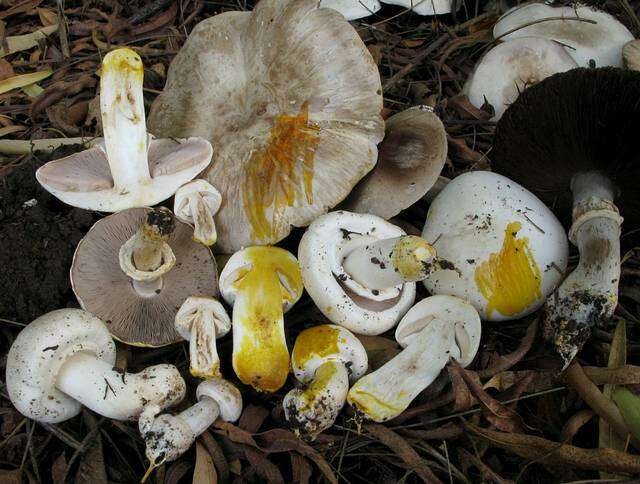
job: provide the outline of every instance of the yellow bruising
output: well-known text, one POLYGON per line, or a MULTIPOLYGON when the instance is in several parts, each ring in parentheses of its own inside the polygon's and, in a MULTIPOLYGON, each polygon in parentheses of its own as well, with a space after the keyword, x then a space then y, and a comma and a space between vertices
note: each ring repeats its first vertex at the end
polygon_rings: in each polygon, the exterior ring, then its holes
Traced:
POLYGON ((192 325, 191 334, 192 340, 190 346, 190 373, 195 377, 204 379, 221 378, 220 364, 217 352, 215 329, 214 327, 209 327, 206 320, 202 318, 197 318, 192 325))
POLYGON ((394 246, 391 257, 393 267, 402 275, 404 280, 414 282, 422 279, 425 277, 429 261, 435 260, 436 256, 436 250, 427 241, 420 237, 414 236, 401 237, 401 240, 394 246))
POLYGON ((359 412, 363 414, 368 418, 376 422, 382 422, 393 418, 405 410, 410 402, 406 403, 406 393, 402 392, 398 396, 398 402, 389 402, 381 399, 361 388, 357 382, 351 389, 348 394, 347 399, 348 403, 355 407, 359 412))
POLYGON ((487 301, 486 314, 490 315, 494 310, 505 316, 513 316, 522 312, 536 302, 541 296, 541 272, 529 247, 529 239, 525 237, 518 239, 516 234, 521 228, 521 222, 513 222, 507 225, 504 241, 500 252, 491 254, 488 260, 479 265, 475 272, 475 283, 487 301))
POLYGON ((324 358, 339 354, 340 331, 332 326, 326 325, 320 325, 305 330, 299 334, 296 340, 292 354, 293 365, 298 368, 303 368, 313 357, 324 358))
POLYGON ((283 216, 287 207, 300 206, 304 203, 313 204, 313 181, 315 152, 320 141, 320 127, 308 120, 308 102, 304 102, 298 115, 281 114, 276 117, 267 144, 253 153, 246 167, 242 186, 244 207, 253 231, 253 240, 270 242, 275 240, 284 229, 283 225, 287 223, 283 216))
POLYGON ((303 288, 299 265, 293 255, 282 249, 274 247, 251 247, 244 250, 248 265, 239 271, 239 275, 233 285, 237 292, 233 312, 234 340, 238 334, 240 339, 234 342, 233 366, 237 375, 243 383, 251 385, 259 391, 274 392, 283 386, 289 371, 289 355, 284 335, 283 306, 284 300, 293 304, 301 294, 303 288), (285 279, 288 290, 280 283, 280 278, 285 279))
POLYGON ((142 61, 139 55, 131 49, 127 48, 119 48, 110 52, 103 58, 102 65, 102 75, 110 71, 115 71, 121 75, 130 75, 139 76, 141 80, 144 70, 142 61))
POLYGON ((300 399, 303 404, 296 409, 300 412, 313 408, 315 402, 321 399, 338 371, 338 365, 342 365, 342 363, 334 361, 328 361, 319 366, 315 373, 314 380, 305 389, 300 392, 300 399))

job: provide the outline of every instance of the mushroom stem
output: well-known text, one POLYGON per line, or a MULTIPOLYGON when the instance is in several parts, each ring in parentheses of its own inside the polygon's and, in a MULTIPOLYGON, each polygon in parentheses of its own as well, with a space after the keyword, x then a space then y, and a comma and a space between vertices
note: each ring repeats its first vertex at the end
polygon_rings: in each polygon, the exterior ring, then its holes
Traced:
POLYGON ((345 270, 355 281, 369 289, 382 289, 391 288, 409 282, 424 280, 437 264, 435 249, 423 238, 415 236, 403 236, 378 241, 359 247, 348 253, 342 263, 345 270))
POLYGON ((416 396, 434 381, 451 358, 457 356, 450 351, 454 347, 455 337, 455 324, 436 318, 423 329, 413 336, 404 350, 377 370, 358 380, 348 393, 347 401, 367 418, 377 422, 382 422, 395 417, 405 410, 416 396))
POLYGON ((211 246, 215 244, 217 240, 217 234, 213 215, 203 196, 197 192, 193 192, 188 197, 189 208, 192 214, 194 227, 194 240, 204 245, 211 246))
POLYGON ((620 229, 622 218, 613 202, 615 189, 611 181, 602 174, 595 172, 586 172, 575 175, 571 182, 574 198, 573 223, 569 232, 569 239, 579 248, 580 258, 578 266, 563 282, 548 300, 545 307, 544 327, 547 338, 552 340, 566 364, 570 362, 588 337, 593 326, 607 320, 613 316, 617 303, 620 272, 620 229))
POLYGON ((123 193, 130 192, 137 192, 140 185, 151 181, 147 155, 148 143, 145 119, 143 92, 143 80, 144 70, 140 57, 131 49, 124 48, 111 51, 103 59, 100 87, 100 100, 105 148, 110 169, 116 191, 123 193))
POLYGON ((87 352, 80 352, 68 357, 57 375, 56 387, 63 392, 97 413, 106 417, 119 420, 135 420, 147 404, 156 404, 160 410, 182 401, 185 391, 185 384, 176 368, 170 365, 157 365, 147 368, 140 373, 134 374, 117 371, 108 363, 87 352))
POLYGON ((331 426, 336 419, 345 402, 349 388, 349 379, 347 369, 341 361, 330 360, 320 365, 316 370, 313 378, 309 384, 301 388, 296 388, 288 392, 283 401, 285 416, 297 433, 308 437, 312 440, 320 433, 331 426))
POLYGON ((190 355, 190 371, 193 376, 204 378, 220 377, 220 364, 217 351, 216 338, 217 338, 214 314, 210 311, 206 310, 199 311, 191 326, 191 336, 189 341, 190 355))

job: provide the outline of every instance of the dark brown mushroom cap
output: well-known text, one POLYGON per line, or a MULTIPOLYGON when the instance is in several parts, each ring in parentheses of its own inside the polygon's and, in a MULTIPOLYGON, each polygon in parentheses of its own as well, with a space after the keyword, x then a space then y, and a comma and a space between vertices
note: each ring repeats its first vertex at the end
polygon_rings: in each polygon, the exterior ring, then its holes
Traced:
POLYGON ((192 229, 187 225, 177 221, 175 229, 167 241, 177 258, 174 267, 164 276, 162 289, 156 296, 144 298, 138 295, 133 288, 131 279, 121 270, 118 256, 120 247, 139 229, 150 209, 136 208, 113 214, 98 221, 81 241, 76 250, 71 271, 71 277, 73 289, 82 308, 106 321, 111 334, 119 340, 132 345, 157 347, 181 341, 181 337, 174 328, 174 318, 182 303, 190 296, 218 297, 217 267, 210 250, 192 240, 192 229))
POLYGON ((640 175, 640 152, 637 141, 640 131, 640 73, 618 68, 603 68, 593 69, 579 68, 552 76, 525 90, 507 110, 497 125, 493 149, 491 153, 493 169, 525 186, 550 206, 567 226, 571 224, 572 197, 570 182, 575 173, 587 171, 601 171, 616 184, 619 193, 615 201, 624 219, 625 232, 636 228, 640 222, 640 191, 637 186, 640 175))

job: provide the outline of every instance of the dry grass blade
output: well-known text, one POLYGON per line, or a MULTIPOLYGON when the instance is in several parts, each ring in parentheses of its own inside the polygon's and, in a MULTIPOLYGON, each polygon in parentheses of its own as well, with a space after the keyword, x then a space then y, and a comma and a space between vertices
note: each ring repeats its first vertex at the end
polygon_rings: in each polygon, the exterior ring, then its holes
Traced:
POLYGON ((218 482, 217 475, 212 458, 205 447, 200 442, 196 442, 196 460, 192 483, 195 484, 215 484, 218 482))
POLYGON ((17 88, 24 87, 38 82, 50 76, 53 72, 50 68, 42 71, 38 71, 30 73, 17 75, 13 77, 0 81, 0 94, 3 94, 17 88))
POLYGON ((6 48, 1 46, 0 51, 0 57, 6 56, 18 52, 30 49, 37 46, 40 41, 44 40, 58 30, 58 24, 47 26, 28 34, 16 36, 10 36, 5 39, 6 48))

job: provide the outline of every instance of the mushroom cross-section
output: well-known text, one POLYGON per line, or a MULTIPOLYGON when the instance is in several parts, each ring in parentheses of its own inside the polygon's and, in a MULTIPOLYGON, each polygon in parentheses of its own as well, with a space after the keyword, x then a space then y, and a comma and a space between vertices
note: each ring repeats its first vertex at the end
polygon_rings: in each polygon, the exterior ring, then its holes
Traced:
POLYGON ((578 69, 550 77, 524 93, 507 111, 497 127, 492 154, 495 169, 528 187, 556 211, 569 228, 569 237, 580 253, 579 264, 546 302, 544 319, 545 335, 568 364, 587 339, 594 325, 604 323, 613 316, 617 304, 620 273, 620 238, 622 218, 628 231, 636 230, 640 221, 640 191, 636 185, 640 175, 640 158, 635 139, 640 129, 640 72, 617 68, 578 69))
POLYGON ((216 344, 216 339, 225 336, 231 329, 231 321, 221 303, 214 298, 206 297, 189 297, 181 306, 175 318, 175 328, 185 340, 189 341, 190 355, 190 371, 193 376, 205 378, 221 377, 219 359, 216 344))
POLYGON ((553 213, 532 193, 508 178, 491 172, 477 171, 457 176, 443 189, 430 206, 422 236, 433 243, 439 255, 454 264, 457 272, 446 268, 433 272, 423 282, 431 294, 454 295, 470 302, 485 320, 498 321, 521 318, 539 308, 563 278, 568 258, 568 243, 564 229, 553 213))
POLYGON ((79 309, 61 309, 46 314, 33 321, 18 336, 11 347, 7 356, 6 377, 7 390, 14 406, 24 415, 39 422, 58 423, 76 416, 83 405, 103 416, 119 420, 136 420, 146 405, 153 405, 162 410, 181 401, 185 393, 185 384, 177 369, 172 365, 163 364, 149 367, 137 374, 126 373, 115 370, 115 346, 107 328, 101 320, 87 312, 79 309))
POLYGON ((183 302, 190 296, 218 296, 217 269, 214 258, 208 248, 192 240, 190 227, 174 220, 170 211, 162 207, 154 210, 143 208, 131 209, 108 216, 97 222, 80 242, 75 253, 71 270, 72 287, 81 306, 106 321, 112 336, 128 344, 142 346, 162 346, 182 340, 174 326, 174 318, 183 302))
POLYGON ((211 184, 204 180, 195 180, 184 185, 177 190, 175 194, 174 205, 174 211, 177 219, 183 222, 194 226, 193 239, 207 246, 211 246, 215 244, 217 239, 217 234, 215 225, 214 216, 221 206, 222 200, 220 193, 211 184))
POLYGON ((319 0, 262 0, 249 12, 226 12, 207 19, 196 26, 170 66, 164 90, 153 103, 149 118, 149 131, 163 137, 203 136, 215 147, 212 162, 204 177, 222 193, 223 202, 215 218, 218 229, 217 251, 230 254, 247 246, 274 244, 288 235, 292 226, 305 226, 343 200, 359 180, 376 165, 377 144, 383 138, 384 124, 380 114, 383 102, 379 72, 370 54, 356 31, 341 14, 329 8, 321 8, 319 0))
POLYGON ((385 121, 385 137, 380 145, 378 160, 375 168, 359 182, 340 208, 353 212, 373 214, 386 219, 393 217, 422 198, 437 181, 446 161, 448 148, 445 128, 436 114, 428 106, 416 106, 394 115, 385 121))
POLYGON ((110 51, 103 59, 100 89, 100 102, 104 135, 103 145, 43 165, 36 173, 37 179, 44 188, 65 203, 81 208, 109 212, 115 212, 134 207, 152 206, 172 196, 179 187, 195 177, 206 168, 211 159, 212 148, 209 142, 201 138, 177 139, 154 139, 148 137, 146 130, 143 93, 143 66, 140 57, 132 49, 123 48, 110 51))
POLYGON ((481 322, 478 314, 470 304, 456 297, 439 295, 424 299, 410 309, 396 328, 396 338, 404 350, 377 370, 363 377, 354 384, 348 394, 347 401, 368 419, 381 422, 394 418, 406 409, 417 395, 432 383, 451 359, 455 359, 464 367, 470 364, 478 351, 481 334, 481 322))
POLYGON ((345 402, 350 383, 356 381, 366 372, 368 361, 366 350, 357 338, 346 329, 335 325, 321 325, 304 330, 298 335, 292 353, 292 368, 296 378, 304 385, 288 392, 284 399, 283 404, 286 419, 298 434, 313 440, 320 433, 333 425, 345 402))
POLYGON ((336 210, 321 217, 312 223, 304 234, 299 246, 299 256, 305 288, 318 307, 329 320, 358 334, 380 334, 393 327, 413 303, 415 296, 415 282, 423 279, 432 271, 440 267, 442 262, 436 257, 435 249, 420 237, 407 236, 403 230, 376 216, 336 210))
POLYGON ((237 376, 243 383, 251 385, 257 390, 267 392, 275 392, 284 385, 289 371, 290 360, 284 332, 284 313, 292 307, 302 295, 303 287, 298 262, 294 256, 286 250, 275 247, 249 247, 234 254, 225 265, 220 277, 220 289, 225 300, 233 306, 232 320, 233 334, 233 367, 237 376))

